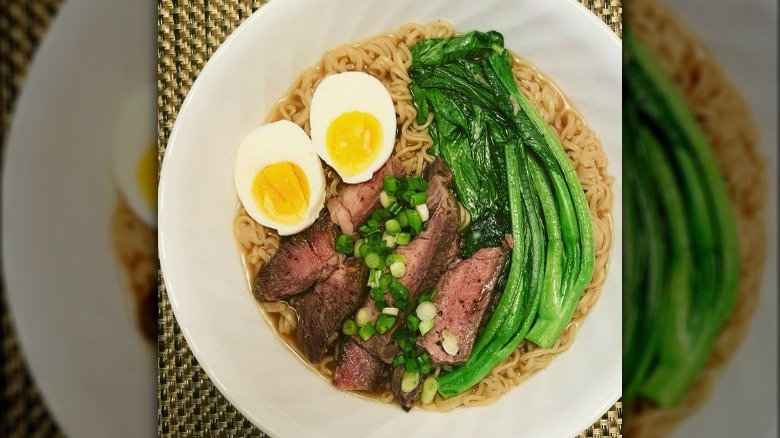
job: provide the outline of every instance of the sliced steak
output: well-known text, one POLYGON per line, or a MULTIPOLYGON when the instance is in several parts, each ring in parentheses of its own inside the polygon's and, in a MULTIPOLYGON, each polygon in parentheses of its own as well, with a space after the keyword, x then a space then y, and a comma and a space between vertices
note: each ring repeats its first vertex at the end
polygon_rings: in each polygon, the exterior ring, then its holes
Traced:
POLYGON ((508 248, 481 248, 469 258, 460 262, 442 276, 436 286, 437 292, 434 298, 437 314, 434 319, 434 328, 417 340, 418 345, 428 351, 433 362, 445 364, 461 364, 467 360, 473 346, 479 326, 496 284, 500 276, 508 248), (454 335, 458 342, 458 352, 454 355, 448 354, 442 347, 442 330, 446 330, 454 335))
POLYGON ((338 337, 343 322, 360 307, 365 300, 367 293, 366 282, 368 275, 368 269, 355 258, 350 258, 343 261, 327 280, 318 282, 310 293, 306 294, 294 304, 298 316, 297 339, 307 358, 311 362, 317 362, 322 359, 338 337))
POLYGON ((345 338, 337 358, 337 363, 333 378, 333 383, 336 388, 347 391, 350 390, 375 391, 378 387, 384 372, 385 364, 362 348, 350 338, 345 338))
POLYGON ((340 258, 335 249, 335 234, 338 230, 327 214, 322 214, 310 227, 286 240, 281 244, 277 252, 265 267, 258 272, 253 283, 253 293, 256 298, 268 301, 278 301, 307 290, 316 282, 321 279, 326 279, 338 267, 340 258))
POLYGON ((422 375, 418 379, 418 386, 410 392, 403 392, 402 388, 401 388, 403 376, 405 372, 404 366, 398 366, 393 368, 390 377, 390 388, 392 393, 403 409, 408 412, 411 408, 414 401, 418 396, 422 389, 422 375))
POLYGON ((330 198, 327 202, 327 208, 334 222, 339 225, 343 233, 354 236, 357 231, 358 226, 367 220, 370 214, 381 207, 379 196, 384 186, 384 176, 388 174, 398 177, 404 176, 404 171, 400 161, 395 157, 391 157, 382 168, 376 171, 370 180, 359 184, 346 185, 336 197, 330 198))
MULTIPOLYGON (((406 273, 399 280, 408 290, 409 309, 415 309, 420 293, 425 293, 433 288, 437 280, 457 254, 458 245, 457 241, 458 211, 455 199, 449 189, 450 178, 437 174, 430 180, 427 191, 428 203, 431 216, 425 228, 409 245, 400 247, 396 252, 405 256, 406 273)), ((395 331, 410 313, 401 311, 398 316, 399 323, 383 334, 376 334, 366 341, 356 338, 364 348, 388 364, 400 351, 393 337, 395 331)), ((375 317, 378 313, 370 296, 365 306, 370 308, 375 317)))

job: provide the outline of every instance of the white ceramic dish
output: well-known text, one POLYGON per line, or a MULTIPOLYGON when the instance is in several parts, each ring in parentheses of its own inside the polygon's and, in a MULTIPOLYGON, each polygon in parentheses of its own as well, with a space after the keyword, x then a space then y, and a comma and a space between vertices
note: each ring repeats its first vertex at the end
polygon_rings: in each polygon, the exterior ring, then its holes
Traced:
POLYGON ((155 2, 69 0, 63 5, 34 58, 15 109, 14 122, 9 135, 3 173, 2 221, 4 275, 10 308, 27 365, 57 423, 66 435, 76 437, 151 437, 155 431, 155 358, 136 327, 109 238, 109 219, 118 200, 111 175, 109 157, 121 104, 139 86, 154 83, 155 2))
POLYGON ((271 2, 239 27, 215 53, 194 84, 178 116, 163 164, 159 195, 159 251, 167 289, 178 322, 201 366, 226 397, 251 421, 272 436, 536 436, 556 438, 574 436, 590 425, 619 398, 621 383, 621 110, 621 46, 618 38, 595 16, 575 1, 435 0, 425 2, 364 0, 289 0, 271 2), (504 34, 507 47, 534 63, 557 83, 600 136, 609 155, 609 172, 615 176, 614 236, 610 272, 601 298, 583 325, 572 348, 536 376, 488 407, 462 409, 445 414, 414 410, 410 413, 335 390, 329 383, 308 370, 275 336, 250 296, 231 229, 237 199, 232 176, 235 153, 242 137, 265 119, 271 107, 303 69, 317 61, 328 48, 394 30, 405 22, 447 19, 460 31, 496 29, 504 34))
MULTIPOLYGON (((778 45, 777 41, 778 3, 771 0, 747 0, 740 2, 709 2, 705 0, 666 1, 693 30, 696 36, 704 42, 727 76, 741 92, 749 104, 760 135, 759 152, 766 157, 767 193, 767 241, 777 243, 778 199, 777 186, 775 180, 778 171, 777 104, 778 45)), ((778 436, 778 337, 778 270, 778 246, 768 243, 764 267, 764 278, 755 311, 747 335, 717 380, 712 394, 700 411, 684 421, 673 436, 679 438, 698 436, 737 436, 767 438, 778 436)))

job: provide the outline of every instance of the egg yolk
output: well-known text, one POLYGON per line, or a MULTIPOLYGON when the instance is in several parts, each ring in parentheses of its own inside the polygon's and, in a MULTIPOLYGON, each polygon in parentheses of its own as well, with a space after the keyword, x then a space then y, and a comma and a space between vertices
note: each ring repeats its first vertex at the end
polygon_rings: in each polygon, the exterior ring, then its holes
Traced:
POLYGON ((332 122, 328 128, 326 136, 326 147, 335 167, 341 173, 347 176, 353 176, 362 172, 374 162, 381 152, 382 136, 381 126, 377 118, 370 114, 364 112, 354 111, 341 114, 332 122))
POLYGON ((156 212, 157 206, 157 157, 155 144, 150 144, 141 156, 136 169, 136 179, 141 195, 151 210, 156 212))
POLYGON ((300 167, 293 163, 285 161, 269 165, 260 170, 253 180, 252 191, 255 202, 262 212, 271 219, 282 224, 295 224, 300 222, 306 214, 310 196, 310 189, 306 176, 300 167))

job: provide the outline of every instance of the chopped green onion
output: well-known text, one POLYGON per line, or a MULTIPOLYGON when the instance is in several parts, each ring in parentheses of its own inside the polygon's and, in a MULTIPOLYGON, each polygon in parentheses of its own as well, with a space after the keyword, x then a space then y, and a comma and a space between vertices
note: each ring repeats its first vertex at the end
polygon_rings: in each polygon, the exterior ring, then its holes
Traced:
POLYGON ((373 234, 378 234, 380 231, 379 227, 373 228, 369 225, 367 224, 363 224, 365 225, 361 225, 358 229, 360 233, 363 237, 367 237, 373 234))
POLYGON ((396 214, 396 219, 399 223, 402 229, 408 227, 409 225, 408 217, 407 216, 406 211, 402 211, 396 214))
POLYGON ((383 209, 378 210, 371 214, 371 220, 376 220, 374 221, 380 222, 389 218, 392 217, 392 213, 388 210, 390 209, 383 208, 383 209))
POLYGON ((384 292, 382 289, 378 288, 372 288, 370 291, 370 296, 376 301, 380 301, 384 300, 384 292))
POLYGON ((381 259, 380 255, 374 252, 373 252, 366 254, 366 255, 364 259, 365 264, 370 268, 375 269, 379 268, 379 267, 381 263, 381 259))
POLYGON ((396 279, 394 278, 390 286, 391 291, 394 298, 399 298, 408 299, 408 289, 396 279))
POLYGON ((419 298, 418 302, 421 303, 428 301, 432 301, 436 293, 436 289, 435 288, 430 291, 430 292, 426 294, 422 294, 419 298))
POLYGON ((401 387, 402 391, 407 393, 412 391, 418 386, 419 382, 419 373, 412 371, 412 372, 408 371, 403 374, 401 387))
POLYGON ((459 349, 458 341, 454 334, 453 334, 446 329, 442 331, 442 347, 446 353, 452 356, 456 355, 458 353, 459 349))
POLYGON ((416 210, 406 210, 406 215, 409 222, 409 226, 412 230, 412 234, 416 235, 420 233, 422 229, 422 222, 421 218, 419 214, 416 210))
POLYGON ((394 236, 401 231, 401 227, 399 222, 395 219, 389 219, 385 224, 385 231, 389 234, 394 236))
POLYGON ((379 281, 381 277, 382 273, 381 270, 371 270, 369 274, 367 285, 368 286, 372 288, 378 288, 379 286, 379 281))
POLYGON ((398 354, 398 355, 394 357, 392 364, 394 366, 399 366, 404 364, 405 363, 405 359, 403 355, 404 354, 398 354))
POLYGON ((387 315, 393 316, 397 316, 399 312, 399 308, 395 307, 386 307, 382 309, 382 314, 387 315))
POLYGON ((420 322, 419 327, 419 331, 421 336, 423 336, 429 332, 434 326, 434 320, 432 319, 430 320, 425 320, 420 322))
POLYGON ((366 341, 371 338, 375 333, 376 335, 376 330, 373 324, 369 323, 359 328, 358 335, 365 341, 366 341))
POLYGON ((396 235, 396 244, 401 245, 408 245, 411 240, 411 233, 401 232, 396 235))
POLYGON ((367 254, 369 247, 367 243, 364 239, 360 239, 356 245, 355 248, 355 256, 358 257, 363 258, 367 254))
POLYGON ((388 255, 386 258, 386 263, 387 265, 391 265, 394 263, 398 262, 405 263, 406 259, 404 255, 402 254, 393 253, 393 254, 388 255))
MULTIPOLYGON (((404 364, 405 370, 408 372, 419 372, 420 370, 419 364, 417 363, 416 359, 417 358, 413 356, 411 357, 407 357, 404 364)), ((414 353, 414 351, 410 351, 409 353, 414 353)))
POLYGON ((380 194, 380 202, 382 206, 382 207, 387 208, 396 203, 396 198, 393 196, 389 195, 386 191, 382 191, 380 194))
POLYGON ((357 334, 358 330, 358 327, 356 323, 352 319, 348 319, 343 323, 342 327, 342 331, 345 335, 349 335, 349 336, 357 334))
POLYGON ((370 319, 370 310, 366 307, 362 307, 357 311, 355 319, 356 324, 361 327, 369 323, 370 319))
POLYGON ((438 390, 438 383, 435 377, 430 376, 425 379, 421 393, 421 404, 428 404, 432 402, 438 390))
POLYGON ((365 240, 364 239, 360 239, 355 242, 355 243, 353 247, 353 253, 355 257, 361 257, 360 254, 360 247, 364 245, 365 240))
POLYGON ((394 300, 394 306, 400 308, 398 309, 407 310, 408 304, 408 300, 405 298, 399 298, 394 300))
POLYGON ((401 327, 395 331, 393 335, 399 346, 405 353, 412 350, 416 341, 416 336, 405 327, 401 327))
POLYGON ((395 194, 398 189, 399 184, 397 179, 391 174, 388 174, 384 176, 383 186, 384 184, 384 191, 390 194, 395 194))
POLYGON ((406 272, 406 268, 404 263, 402 262, 393 262, 389 267, 391 273, 393 277, 398 278, 402 277, 406 272))
POLYGON ((349 235, 345 234, 341 234, 337 239, 335 247, 336 251, 343 254, 351 254, 354 249, 354 239, 349 235))
POLYGON ((422 222, 426 222, 428 221, 430 217, 430 213, 426 204, 422 203, 423 204, 417 204, 415 208, 418 213, 420 217, 422 222))
POLYGON ((422 353, 424 354, 419 355, 416 359, 419 366, 419 369, 422 374, 426 374, 430 372, 431 365, 430 362, 430 358, 428 354, 426 353, 422 353))
POLYGON ((407 182, 409 190, 412 190, 420 192, 424 192, 428 188, 428 183, 423 177, 414 175, 407 178, 407 182))
POLYGON ((394 325, 396 321, 396 317, 390 316, 385 314, 381 314, 378 318, 376 322, 376 329, 379 334, 383 334, 389 330, 394 325))
POLYGON ((396 247, 396 243, 395 238, 393 235, 386 233, 383 235, 383 239, 387 248, 393 249, 396 247))
POLYGON ((421 321, 416 315, 412 314, 411 314, 407 316, 407 328, 413 333, 417 332, 419 328, 419 325, 421 321))
POLYGON ((433 320, 436 315, 437 309, 435 305, 431 302, 427 301, 419 304, 416 310, 416 314, 418 318, 423 321, 433 320))
POLYGON ((415 206, 425 204, 427 200, 427 196, 425 192, 417 192, 419 193, 414 193, 410 198, 410 204, 415 206))
POLYGON ((392 214, 395 215, 402 211, 404 207, 401 203, 397 202, 394 203, 388 207, 388 211, 392 214))
POLYGON ((389 289, 393 278, 392 275, 388 274, 382 274, 379 280, 379 285, 382 290, 385 290, 389 289))

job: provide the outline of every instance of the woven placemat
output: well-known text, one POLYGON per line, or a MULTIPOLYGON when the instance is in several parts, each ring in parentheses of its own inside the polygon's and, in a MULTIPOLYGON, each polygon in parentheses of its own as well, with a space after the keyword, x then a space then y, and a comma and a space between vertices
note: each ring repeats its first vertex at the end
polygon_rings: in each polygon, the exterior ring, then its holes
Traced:
MULTIPOLYGON (((243 22, 250 14, 263 5, 265 1, 220 0, 216 1, 192 0, 185 2, 170 0, 158 0, 158 130, 159 152, 161 159, 180 106, 197 76, 211 55, 231 32, 243 22)), ((161 436, 176 436, 183 434, 214 436, 266 436, 239 413, 216 389, 202 370, 187 345, 170 307, 162 282, 160 286, 159 359, 159 388, 158 429, 161 436)), ((619 401, 595 424, 580 434, 579 438, 622 437, 622 406, 619 401)), ((622 35, 622 7, 620 1, 595 1, 579 0, 618 34, 622 35)))
MULTIPOLYGON (((63 0, 2 0, 0 7, 0 145, 0 158, 5 156, 5 146, 15 104, 30 61, 39 42, 63 0)), ((0 285, 0 392, 0 437, 58 437, 62 436, 46 407, 24 364, 7 304, 3 281, 0 285)))

